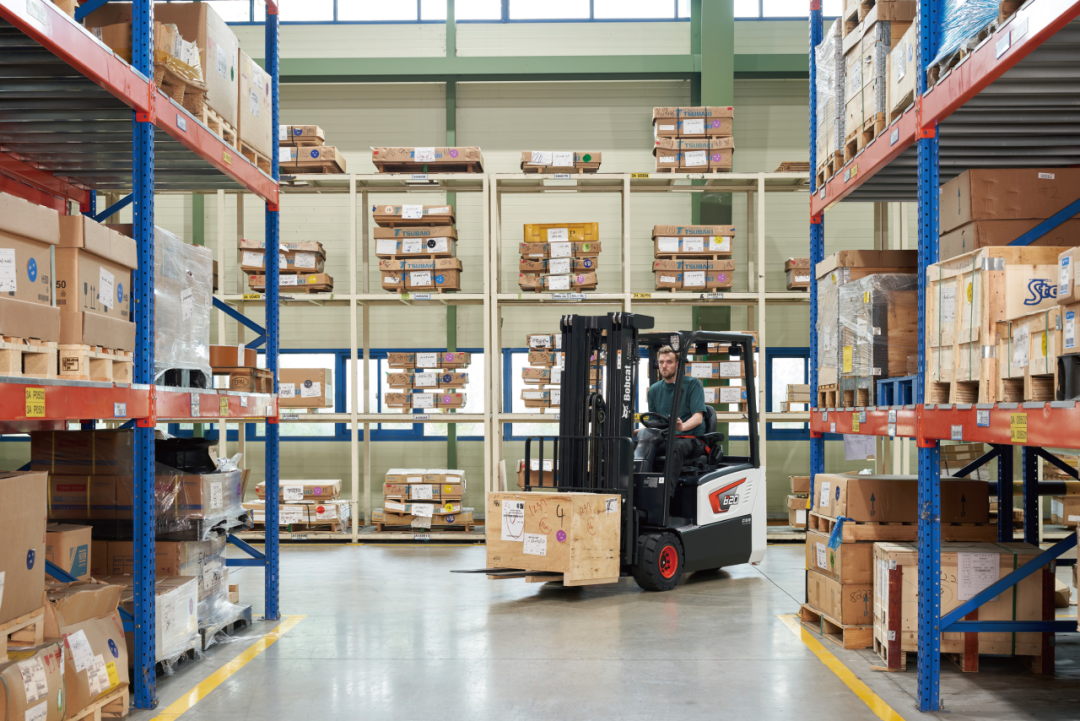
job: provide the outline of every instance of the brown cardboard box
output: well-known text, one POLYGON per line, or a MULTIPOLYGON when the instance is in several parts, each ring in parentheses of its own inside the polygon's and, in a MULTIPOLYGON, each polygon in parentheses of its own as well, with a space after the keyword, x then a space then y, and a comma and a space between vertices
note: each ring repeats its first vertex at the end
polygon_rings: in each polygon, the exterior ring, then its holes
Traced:
POLYGON ((339 173, 346 173, 346 161, 336 147, 323 145, 317 146, 289 146, 279 147, 279 167, 283 169, 302 173, 306 170, 317 169, 321 170, 329 168, 339 173))
POLYGON ((59 628, 65 643, 65 694, 69 718, 86 708, 89 704, 115 690, 129 684, 128 659, 122 622, 118 611, 114 611, 103 618, 94 618, 59 628), (94 673, 94 684, 90 679, 90 673, 94 673))
POLYGON ((35 431, 31 433, 31 469, 61 475, 131 475, 134 455, 134 433, 130 431, 35 431))
POLYGON ((387 470, 384 479, 386 483, 393 484, 419 484, 424 483, 424 475, 429 470, 422 468, 392 468, 387 470))
POLYGON ((838 581, 815 571, 808 571, 807 576, 807 600, 809 605, 836 623, 846 626, 859 625, 868 625, 874 623, 874 590, 872 582, 860 584, 842 584, 838 581))
POLYGON ((546 290, 557 292, 584 289, 595 289, 597 282, 596 274, 592 272, 562 275, 550 275, 544 276, 544 286, 546 290))
MULTIPOLYGON (((300 286, 329 286, 332 291, 333 277, 324 273, 305 273, 303 274, 279 274, 279 290, 284 293, 295 292, 290 289, 300 286)), ((248 287, 254 292, 265 292, 265 274, 248 274, 248 287)))
MULTIPOLYGON (((283 502, 310 501, 322 501, 340 498, 341 486, 341 480, 335 480, 284 480, 280 481, 278 498, 283 502)), ((258 498, 265 501, 265 482, 257 484, 256 489, 258 498)))
MULTIPOLYGON (((917 53, 917 27, 913 22, 896 45, 889 53, 887 66, 888 114, 886 120, 890 120, 911 105, 914 99, 917 71, 914 66, 917 53)), ((901 0, 897 0, 893 5, 901 4, 901 0)))
POLYGON ((519 272, 529 274, 562 274, 574 272, 596 271, 598 264, 598 257, 565 258, 534 259, 524 258, 519 259, 519 272))
POLYGON ((460 270, 412 270, 404 273, 405 284, 406 290, 460 290, 460 270))
MULTIPOLYGON (((1058 278, 1057 301, 1058 305, 1063 306, 1072 304, 1080 300, 1080 293, 1076 289, 1080 282, 1080 273, 1076 272, 1076 266, 1080 261, 1080 248, 1073 247, 1058 253, 1058 278)), ((1066 221, 1066 224, 1078 222, 1077 232, 1071 236, 1075 238, 1080 232, 1080 221, 1066 221)), ((1067 245, 1067 243, 1056 243, 1056 245, 1067 245)))
MULTIPOLYGON (((114 350, 135 351, 135 325, 132 321, 108 317, 90 312, 60 312, 57 307, 58 339, 61 345, 95 345, 114 350)), ((129 305, 126 300, 124 306, 129 305)))
MULTIPOLYGON (((1036 219, 1024 219, 1022 220, 992 220, 972 221, 941 235, 939 239, 939 259, 943 261, 987 246, 1006 246, 1043 221, 1036 219)), ((1056 228, 1034 240, 1032 246, 1070 246, 1080 231, 1080 218, 1066 221, 1056 228)))
POLYGON ((652 114, 655 137, 691 137, 714 136, 732 136, 733 107, 655 107, 652 114))
MULTIPOLYGON (((844 516, 857 522, 901 522, 912 523, 918 520, 917 504, 918 492, 917 478, 913 476, 840 474, 819 474, 814 479, 815 506, 810 510, 832 518, 844 516)), ((942 514, 941 523, 987 523, 989 516, 989 497, 986 482, 954 479, 942 479, 940 485, 942 514)))
POLYGON ((1080 313, 1080 303, 1075 303, 1061 308, 1062 329, 1062 338, 1061 355, 1074 354, 1080 352, 1080 336, 1078 336, 1077 317, 1080 313))
POLYGON ((417 255, 423 257, 454 257, 456 253, 456 241, 449 237, 432 237, 425 239, 397 239, 381 238, 376 240, 376 257, 395 259, 399 256, 417 255))
POLYGON ((974 220, 1037 219, 1047 219, 1062 209, 1080 195, 1080 169, 1058 168, 1015 168, 1011 169, 985 169, 967 170, 941 186, 940 201, 940 232, 944 233, 974 220))
MULTIPOLYGON (((54 246, 59 244, 59 215, 56 210, 39 205, 6 193, 0 193, 0 248, 6 247, 2 242, 12 236, 54 246)), ((26 265, 25 258, 16 257, 16 267, 21 270, 26 265)), ((19 299, 31 300, 30 296, 16 295, 19 299)), ((49 286, 49 282, 45 280, 44 285, 49 286)))
MULTIPOLYGON (((311 252, 325 256, 325 252, 321 243, 317 241, 281 241, 279 244, 281 251, 296 251, 311 252)), ((259 240, 241 239, 238 246, 241 250, 261 250, 265 251, 265 241, 259 240)))
MULTIPOLYGON (((197 587, 195 578, 190 576, 164 577, 158 575, 155 585, 155 654, 158 659, 173 658, 202 642, 199 636, 199 621, 196 602, 197 587)), ((131 576, 115 576, 105 579, 112 583, 124 583, 120 604, 130 614, 134 608, 134 589, 131 576)), ((130 664, 134 664, 134 632, 126 632, 125 639, 130 664)))
MULTIPOLYGON (((215 536, 206 541, 170 541, 158 539, 155 544, 155 571, 159 579, 164 577, 187 576, 197 578, 197 598, 201 601, 223 593, 227 577, 224 571, 225 536, 215 536)), ((108 545, 108 576, 134 576, 134 543, 129 541, 97 541, 108 545)))
POLYGON ((400 273, 404 271, 443 271, 447 270, 460 272, 462 268, 461 260, 453 257, 437 258, 383 259, 379 261, 379 271, 400 273))
POLYGON ((0 624, 41 609, 45 578, 47 474, 36 472, 0 472, 0 571, 5 577, 5 591, 0 598, 0 624))
POLYGON ((70 717, 65 702, 63 667, 64 650, 62 642, 54 640, 40 646, 22 649, 9 649, 6 662, 0 662, 0 707, 4 721, 21 721, 25 719, 37 721, 60 721, 70 717), (32 674, 29 681, 24 674, 27 670, 32 674))
POLYGON ((805 495, 810 493, 811 487, 810 476, 798 476, 794 475, 789 477, 791 484, 791 493, 796 494, 805 495))
MULTIPOLYGON (((808 530, 806 536, 805 552, 807 569, 826 575, 843 583, 872 584, 874 580, 874 542, 852 542, 840 543, 835 550, 828 547, 829 533, 808 530)), ((804 507, 807 499, 802 499, 804 507)))
MULTIPOLYGON (((383 237, 428 237, 431 233, 430 226, 452 226, 456 221, 454 207, 449 204, 433 205, 407 204, 403 205, 382 204, 373 206, 373 216, 375 223, 382 227, 403 226, 429 226, 429 235, 395 235, 383 237)), ((444 234, 440 231, 436 231, 440 235, 444 234)))
POLYGON ((1054 497, 1051 498, 1051 522, 1063 525, 1069 527, 1077 527, 1080 523, 1080 496, 1074 495, 1054 497))
MULTIPOLYGON (((90 579, 65 584, 51 583, 46 590, 44 632, 45 638, 61 638, 60 629, 91 619, 106 617, 117 609, 123 588, 97 579, 90 579)), ((98 541, 102 548, 107 548, 107 542, 98 541)), ((101 576, 109 576, 106 572, 101 576)))
POLYGON ((273 126, 271 95, 271 76, 251 59, 243 50, 239 50, 239 74, 237 110, 238 120, 238 133, 240 141, 248 145, 261 155, 269 159, 273 151, 272 132, 273 126))
POLYGON ((46 526, 46 559, 72 576, 84 580, 90 578, 91 540, 91 526, 51 523, 46 526))
POLYGON ((524 489, 527 482, 533 487, 555 487, 555 460, 547 459, 542 462, 543 468, 541 472, 541 460, 533 458, 530 462, 530 471, 528 479, 526 476, 524 459, 519 459, 517 470, 517 483, 520 489, 524 489))
MULTIPOLYGON (((198 46, 201 66, 207 88, 207 104, 231 125, 237 127, 238 73, 237 67, 239 44, 236 36, 221 17, 206 2, 170 3, 156 2, 154 6, 154 19, 159 23, 176 25, 183 39, 198 46)), ((87 28, 101 27, 119 23, 129 23, 133 20, 131 3, 111 3, 90 13, 83 22, 87 28)))
POLYGON ((90 573, 93 578, 100 578, 109 575, 108 566, 108 543, 104 541, 91 544, 90 573))
POLYGON ((464 470, 454 469, 428 469, 424 471, 423 483, 442 484, 455 484, 464 486, 465 482, 464 470))
POLYGON ((556 334, 528 334, 526 346, 532 349, 561 349, 561 342, 562 336, 560 332, 556 334))
POLYGON ((852 269, 850 276, 844 282, 861 278, 874 273, 908 273, 917 272, 918 264, 918 251, 908 250, 847 250, 832 254, 816 265, 815 270, 816 277, 820 280, 837 269, 852 269))
POLYGON ((389 272, 383 272, 381 275, 381 286, 383 290, 394 292, 400 292, 404 290, 405 286, 404 277, 401 273, 389 272))
POLYGON ((561 368, 562 360, 562 356, 561 352, 553 352, 538 350, 529 350, 528 361, 530 366, 557 367, 561 368))
MULTIPOLYGON (((55 251, 57 287, 57 306, 64 312, 89 312, 130 323, 130 304, 132 269, 138 265, 134 240, 97 225, 101 231, 93 234, 113 236, 113 248, 101 248, 102 252, 115 249, 121 251, 107 255, 100 254, 97 249, 67 245, 63 242, 55 251)), ((66 237, 66 242, 77 242, 76 238, 66 237)), ((86 342, 92 345, 101 345, 93 341, 86 342)))
POLYGON ((38 206, 6 194, 0 193, 0 294, 0 333, 27 339, 33 338, 51 341, 59 340, 59 314, 57 309, 51 307, 53 289, 51 247, 58 244, 58 217, 56 211, 38 206), (40 309, 32 308, 30 304, 44 306, 40 309))
POLYGON ((557 408, 561 406, 561 389, 543 390, 526 390, 521 390, 521 399, 523 400, 525 408, 557 408))
POLYGON ((661 137, 656 139, 653 152, 657 160, 657 168, 676 168, 693 172, 710 172, 730 170, 732 166, 734 139, 730 137, 720 137, 704 139, 681 139, 661 137))
POLYGON ((601 242, 586 241, 582 242, 573 241, 569 242, 562 241, 550 243, 519 243, 519 251, 521 255, 530 258, 539 258, 594 257, 599 255, 602 249, 601 242))
MULTIPOLYGON (((453 242, 457 240, 456 229, 450 225, 400 226, 395 224, 395 227, 378 227, 372 228, 372 236, 377 241, 385 239, 404 240, 420 240, 425 241, 429 239, 450 238, 453 242)), ((437 209, 453 206, 431 206, 437 209)))
POLYGON ((789 525, 795 528, 806 528, 807 518, 807 499, 800 496, 790 495, 787 497, 788 517, 789 525))
POLYGON ((242 345, 237 346, 219 345, 210 345, 210 367, 215 368, 239 368, 246 367, 253 368, 257 367, 257 360, 258 354, 256 349, 249 349, 242 345))
MULTIPOLYGON (((436 528, 450 526, 471 525, 473 521, 473 513, 471 509, 463 509, 462 512, 450 514, 433 514, 430 521, 430 528, 436 528)), ((410 526, 418 517, 377 508, 372 511, 372 521, 392 526, 410 526)), ((419 529, 421 527, 413 526, 419 529)))
POLYGON ((111 520, 116 518, 116 476, 88 475, 71 476, 51 474, 48 478, 48 519, 53 520, 111 520))
POLYGON ((662 236, 654 236, 654 253, 656 257, 686 257, 703 256, 707 257, 718 256, 730 256, 732 252, 732 237, 719 235, 696 237, 671 236, 666 235, 662 236))
POLYGON ((305 146, 316 145, 323 145, 325 141, 325 135, 323 130, 319 126, 311 125, 279 125, 279 145, 305 146))
MULTIPOLYGON (((480 147, 373 147, 372 152, 372 161, 377 167, 383 163, 392 164, 408 163, 413 164, 421 163, 428 165, 427 172, 440 172, 442 167, 462 165, 466 163, 476 163, 479 171, 483 170, 483 159, 480 147)), ((393 169, 386 172, 395 172, 393 169)))
MULTIPOLYGON (((61 314, 58 308, 41 304, 35 301, 23 301, 0 295, 0 335, 26 339, 38 339, 44 341, 61 341, 61 314)), ((0 238, 0 245, 5 242, 0 238)))
POLYGON ((324 408, 333 406, 332 373, 331 369, 308 369, 282 368, 279 371, 279 406, 290 408, 324 408))
MULTIPOLYGON (((321 249, 317 252, 305 251, 279 251, 279 273, 322 273, 325 269, 325 254, 321 249)), ((258 273, 265 272, 265 250, 243 250, 241 260, 241 270, 245 272, 253 272, 258 273)))
POLYGON ((524 224, 523 243, 530 243, 573 242, 600 241, 598 223, 593 222, 589 223, 564 223, 524 224))
POLYGON ((565 152, 553 151, 522 151, 519 169, 545 173, 568 173, 595 172, 599 169, 601 162, 601 153, 597 151, 569 151, 565 152))

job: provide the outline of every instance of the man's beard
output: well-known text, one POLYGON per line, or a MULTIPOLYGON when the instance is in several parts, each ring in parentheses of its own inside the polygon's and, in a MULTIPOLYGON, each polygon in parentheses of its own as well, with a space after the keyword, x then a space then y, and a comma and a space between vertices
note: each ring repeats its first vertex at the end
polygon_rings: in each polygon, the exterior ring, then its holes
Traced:
POLYGON ((677 373, 673 370, 669 375, 664 375, 662 371, 661 373, 661 377, 665 380, 673 380, 676 374, 677 373))

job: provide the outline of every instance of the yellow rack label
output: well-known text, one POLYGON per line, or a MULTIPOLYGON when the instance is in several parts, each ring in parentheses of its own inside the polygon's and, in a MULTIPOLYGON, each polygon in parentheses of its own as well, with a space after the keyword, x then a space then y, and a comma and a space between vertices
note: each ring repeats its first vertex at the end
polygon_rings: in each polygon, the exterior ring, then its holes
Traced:
POLYGON ((842 372, 853 372, 853 346, 845 346, 843 349, 842 372))
POLYGON ((650 173, 631 173, 631 179, 637 179, 642 178, 646 179, 650 177, 650 173))
POLYGON ((635 299, 652 299, 652 293, 633 293, 632 298, 635 299))
POLYGON ((259 293, 244 293, 242 297, 243 300, 260 300, 264 297, 259 293))
POLYGON ((222 154, 222 159, 224 163, 231 165, 231 155, 227 152, 223 151, 222 154))
POLYGON ((1027 413, 1014 413, 1010 415, 1010 438, 1012 442, 1016 442, 1023 443, 1027 442, 1028 437, 1027 432, 1027 413))
POLYGON ((229 402, 227 396, 221 396, 219 400, 219 410, 221 417, 225 417, 229 415, 229 402))
POLYGON ((25 391, 25 416, 29 418, 44 418, 46 414, 45 388, 27 388, 25 391))
POLYGON ((858 432, 860 428, 860 419, 858 414, 853 414, 851 422, 851 426, 852 432, 858 432))

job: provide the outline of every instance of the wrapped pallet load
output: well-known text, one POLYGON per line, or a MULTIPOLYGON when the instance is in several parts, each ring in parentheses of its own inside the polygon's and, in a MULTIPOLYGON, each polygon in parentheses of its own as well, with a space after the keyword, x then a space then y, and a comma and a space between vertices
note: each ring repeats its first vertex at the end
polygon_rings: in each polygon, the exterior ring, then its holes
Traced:
POLYGON ((155 227, 154 279, 155 301, 155 382, 166 385, 205 388, 212 387, 209 353, 210 312, 212 305, 212 253, 205 248, 186 243, 176 235, 160 227, 155 227))
POLYGON ((938 55, 927 64, 927 86, 934 85, 952 67, 962 59, 962 51, 969 51, 975 48, 984 38, 982 31, 996 21, 1006 5, 1012 4, 999 0, 944 0, 941 16, 940 45, 938 55))
POLYGON ((907 375, 908 359, 918 352, 918 274, 882 274, 871 275, 839 287, 840 353, 842 398, 844 407, 863 407, 876 405, 875 380, 907 375))
POLYGON ((837 19, 825 34, 823 41, 816 49, 816 70, 815 81, 817 97, 816 127, 817 149, 816 153, 818 181, 818 187, 842 166, 845 121, 844 108, 845 74, 841 38, 843 19, 837 19))

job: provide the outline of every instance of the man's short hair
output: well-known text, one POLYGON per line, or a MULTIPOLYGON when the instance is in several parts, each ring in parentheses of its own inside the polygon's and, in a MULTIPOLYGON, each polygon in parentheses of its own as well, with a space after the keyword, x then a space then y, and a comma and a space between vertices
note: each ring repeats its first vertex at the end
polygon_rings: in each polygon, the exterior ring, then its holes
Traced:
POLYGON ((657 353, 657 357, 664 354, 673 354, 677 355, 676 351, 669 345, 665 345, 659 349, 657 353))

